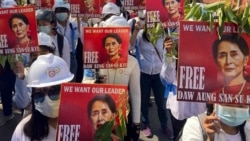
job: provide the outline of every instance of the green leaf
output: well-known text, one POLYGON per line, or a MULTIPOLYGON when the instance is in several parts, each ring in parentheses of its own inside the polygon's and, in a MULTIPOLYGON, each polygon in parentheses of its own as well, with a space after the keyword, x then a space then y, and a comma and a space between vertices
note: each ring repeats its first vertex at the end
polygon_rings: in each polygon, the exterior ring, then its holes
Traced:
POLYGON ((112 136, 111 138, 112 131, 114 124, 114 119, 112 119, 112 120, 105 123, 99 128, 97 130, 94 137, 94 141, 112 141, 112 136))

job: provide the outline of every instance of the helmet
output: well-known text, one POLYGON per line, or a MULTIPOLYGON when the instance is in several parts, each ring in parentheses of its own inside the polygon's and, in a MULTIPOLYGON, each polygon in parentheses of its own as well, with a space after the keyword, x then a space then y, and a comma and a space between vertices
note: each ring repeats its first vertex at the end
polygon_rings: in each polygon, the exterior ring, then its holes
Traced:
POLYGON ((107 20, 100 23, 100 25, 104 27, 111 26, 129 26, 128 21, 123 17, 114 15, 112 16, 108 19, 107 20))
POLYGON ((146 10, 138 10, 138 17, 141 18, 145 18, 146 12, 146 10))
POLYGON ((68 9, 69 12, 70 10, 70 5, 68 1, 66 0, 56 0, 54 6, 53 5, 53 10, 54 12, 56 8, 64 8, 68 9))
POLYGON ((50 53, 49 54, 43 55, 38 56, 38 58, 32 64, 29 70, 28 79, 28 83, 27 87, 36 87, 38 88, 51 86, 58 85, 62 83, 68 82, 72 80, 74 76, 70 71, 68 66, 66 62, 61 58, 50 53))
POLYGON ((49 22, 52 22, 53 20, 53 11, 49 10, 38 9, 37 11, 36 9, 36 19, 39 20, 45 20, 49 22))
POLYGON ((13 0, 3 0, 1 4, 2 9, 3 8, 7 8, 16 7, 17 5, 17 3, 13 0))
POLYGON ((118 15, 122 12, 120 12, 120 8, 114 3, 113 2, 109 2, 107 3, 103 6, 102 13, 102 17, 104 17, 110 14, 118 15))
POLYGON ((47 34, 43 32, 39 32, 38 35, 38 45, 41 46, 47 46, 53 49, 54 50, 56 48, 54 43, 52 37, 51 37, 47 34))

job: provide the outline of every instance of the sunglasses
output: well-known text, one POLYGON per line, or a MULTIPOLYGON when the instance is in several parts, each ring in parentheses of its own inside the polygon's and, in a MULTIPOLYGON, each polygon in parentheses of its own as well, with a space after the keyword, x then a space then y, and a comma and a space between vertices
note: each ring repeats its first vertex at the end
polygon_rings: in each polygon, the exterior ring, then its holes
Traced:
POLYGON ((36 103, 40 103, 38 102, 42 103, 44 101, 45 97, 45 95, 48 95, 49 98, 54 101, 59 99, 60 97, 60 92, 61 86, 59 85, 55 86, 54 86, 47 88, 36 89, 38 90, 36 91, 32 94, 35 104, 36 103))

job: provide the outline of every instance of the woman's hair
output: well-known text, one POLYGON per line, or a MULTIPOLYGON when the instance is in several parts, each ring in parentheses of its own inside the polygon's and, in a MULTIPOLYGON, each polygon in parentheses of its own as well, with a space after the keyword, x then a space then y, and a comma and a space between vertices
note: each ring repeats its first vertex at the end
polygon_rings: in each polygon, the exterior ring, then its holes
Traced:
MULTIPOLYGON (((165 1, 167 0, 162 0, 162 3, 165 8, 165 1)), ((177 1, 179 4, 180 0, 179 0, 174 0, 177 1)))
POLYGON ((122 44, 122 40, 120 36, 118 35, 120 34, 114 33, 110 33, 108 34, 102 39, 102 43, 103 47, 105 47, 105 43, 107 38, 112 38, 116 39, 116 41, 120 44, 122 44))
MULTIPOLYGON (((245 122, 238 126, 239 132, 240 132, 241 140, 242 141, 246 141, 246 137, 244 129, 246 122, 245 120, 245 122)), ((213 113, 214 109, 214 104, 206 104, 207 108, 207 115, 211 115, 213 113)))
POLYGON ((244 56, 248 56, 249 54, 249 48, 247 43, 244 38, 239 35, 240 34, 235 33, 231 33, 229 34, 225 34, 221 36, 221 39, 218 39, 214 41, 212 48, 213 57, 215 61, 217 60, 218 52, 218 48, 221 42, 225 41, 229 42, 233 44, 236 44, 239 48, 241 52, 242 52, 244 56))
MULTIPOLYGON (((30 120, 26 123, 23 129, 26 136, 27 136, 32 140, 41 140, 46 137, 47 137, 49 133, 49 129, 48 118, 40 113, 39 111, 35 110, 34 99, 32 95, 32 112, 30 120)), ((34 92, 34 89, 32 89, 32 92, 34 92)))
POLYGON ((55 54, 55 49, 54 49, 51 47, 43 45, 39 45, 39 48, 43 48, 41 49, 46 50, 50 53, 55 54))
POLYGON ((10 29, 12 29, 12 20, 15 18, 20 19, 27 25, 29 25, 29 20, 28 19, 24 14, 20 13, 16 13, 12 15, 8 22, 10 29))
POLYGON ((114 113, 116 112, 116 106, 115 102, 111 96, 107 94, 99 94, 95 96, 88 102, 87 113, 88 111, 88 117, 90 120, 91 114, 91 113, 93 105, 96 101, 100 101, 107 104, 113 114, 114 113))

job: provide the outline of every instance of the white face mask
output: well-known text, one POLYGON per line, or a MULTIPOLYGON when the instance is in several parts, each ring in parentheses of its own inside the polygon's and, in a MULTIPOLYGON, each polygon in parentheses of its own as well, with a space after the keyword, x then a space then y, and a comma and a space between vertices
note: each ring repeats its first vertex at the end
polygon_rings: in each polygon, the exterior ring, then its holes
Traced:
POLYGON ((42 103, 38 102, 40 103, 35 103, 35 109, 39 111, 42 115, 52 118, 56 118, 58 117, 59 109, 59 100, 51 100, 47 95, 44 97, 44 101, 42 103))
POLYGON ((47 34, 49 34, 51 30, 50 26, 38 26, 38 28, 39 32, 43 32, 47 34))
POLYGON ((62 12, 64 13, 56 13, 56 16, 57 20, 61 21, 65 21, 67 19, 68 15, 68 13, 66 12, 62 12))
POLYGON ((249 106, 248 108, 232 107, 228 106, 224 106, 217 104, 216 105, 216 113, 217 115, 223 123, 229 126, 238 126, 245 122, 249 117, 249 106))

